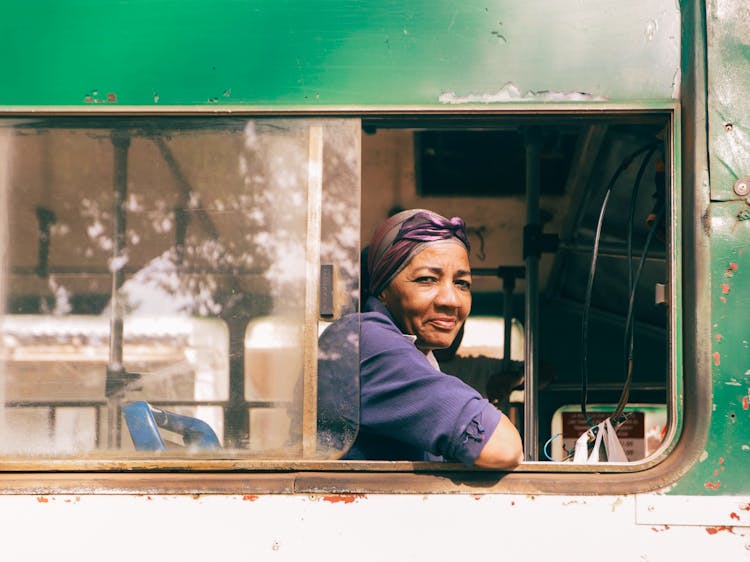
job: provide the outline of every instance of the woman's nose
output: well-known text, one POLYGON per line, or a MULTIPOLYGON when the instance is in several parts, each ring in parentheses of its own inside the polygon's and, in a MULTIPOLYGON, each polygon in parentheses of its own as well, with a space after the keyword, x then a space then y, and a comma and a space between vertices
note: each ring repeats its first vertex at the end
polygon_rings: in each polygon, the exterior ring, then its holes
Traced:
POLYGON ((448 282, 439 284, 439 289, 435 299, 436 304, 444 306, 458 307, 460 303, 460 300, 457 287, 451 282, 448 282))

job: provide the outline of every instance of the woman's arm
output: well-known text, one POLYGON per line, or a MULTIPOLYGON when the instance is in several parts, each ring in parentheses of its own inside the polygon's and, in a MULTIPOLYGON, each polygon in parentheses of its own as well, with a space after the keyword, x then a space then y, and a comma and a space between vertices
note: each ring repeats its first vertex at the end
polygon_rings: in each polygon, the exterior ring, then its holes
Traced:
POLYGON ((523 458, 523 452, 521 439, 519 433, 515 427, 504 414, 477 458, 474 466, 486 468, 491 468, 512 469, 522 462, 523 458))

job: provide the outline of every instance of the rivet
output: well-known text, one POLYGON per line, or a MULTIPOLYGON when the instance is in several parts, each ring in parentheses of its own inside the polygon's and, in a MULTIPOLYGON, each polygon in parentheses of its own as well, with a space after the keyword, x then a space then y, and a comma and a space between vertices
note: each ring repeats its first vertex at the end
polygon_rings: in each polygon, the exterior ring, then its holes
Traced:
POLYGON ((747 196, 750 192, 750 179, 746 178, 741 178, 736 180, 733 187, 735 193, 740 196, 747 196))

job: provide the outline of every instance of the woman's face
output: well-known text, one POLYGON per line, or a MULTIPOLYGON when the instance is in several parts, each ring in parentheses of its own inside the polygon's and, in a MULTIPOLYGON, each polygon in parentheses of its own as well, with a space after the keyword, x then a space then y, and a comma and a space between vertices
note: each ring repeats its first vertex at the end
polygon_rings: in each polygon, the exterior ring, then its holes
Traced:
POLYGON ((416 347, 423 351, 446 348, 452 343, 471 308, 471 277, 468 255, 463 245, 449 241, 435 243, 418 253, 381 294, 379 298, 389 310, 402 332, 417 336, 416 347))

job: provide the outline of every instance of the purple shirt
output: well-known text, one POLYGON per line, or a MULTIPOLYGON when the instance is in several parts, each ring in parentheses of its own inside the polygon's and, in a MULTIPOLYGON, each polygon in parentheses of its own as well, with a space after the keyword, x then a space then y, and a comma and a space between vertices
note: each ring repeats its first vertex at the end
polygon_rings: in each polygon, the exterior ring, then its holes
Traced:
MULTIPOLYGON (((376 298, 368 298, 364 313, 359 315, 359 346, 360 392, 359 431, 353 445, 343 458, 365 460, 409 460, 458 461, 471 467, 503 415, 476 391, 457 378, 443 373, 433 367, 427 358, 395 324, 387 309, 376 298)), ((357 315, 350 315, 333 324, 321 335, 320 350, 331 350, 349 334, 356 333, 357 315)), ((321 362, 319 366, 319 398, 334 390, 336 368, 321 362)), ((319 416, 326 418, 326 404, 320 403, 319 416)), ((339 415, 344 415, 339 402, 339 415)))

